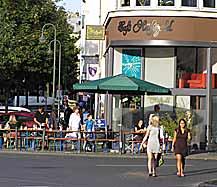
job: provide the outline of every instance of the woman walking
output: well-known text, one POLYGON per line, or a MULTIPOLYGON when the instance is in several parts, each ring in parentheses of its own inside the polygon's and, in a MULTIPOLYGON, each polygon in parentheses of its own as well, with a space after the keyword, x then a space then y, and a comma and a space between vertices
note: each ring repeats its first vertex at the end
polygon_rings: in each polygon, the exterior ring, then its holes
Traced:
POLYGON ((160 152, 160 138, 163 138, 163 135, 162 128, 160 128, 159 123, 159 116, 153 115, 151 119, 151 122, 147 129, 147 132, 140 146, 140 149, 142 149, 143 145, 147 139, 148 141, 147 146, 148 164, 148 168, 149 176, 157 177, 156 166, 157 159, 158 155, 160 152))
POLYGON ((191 136, 190 131, 187 127, 185 119, 180 119, 178 128, 176 130, 175 128, 174 136, 172 144, 172 151, 174 151, 176 156, 177 164, 177 176, 182 177, 186 176, 184 175, 185 159, 188 154, 188 145, 187 147, 188 139, 190 142, 191 136))

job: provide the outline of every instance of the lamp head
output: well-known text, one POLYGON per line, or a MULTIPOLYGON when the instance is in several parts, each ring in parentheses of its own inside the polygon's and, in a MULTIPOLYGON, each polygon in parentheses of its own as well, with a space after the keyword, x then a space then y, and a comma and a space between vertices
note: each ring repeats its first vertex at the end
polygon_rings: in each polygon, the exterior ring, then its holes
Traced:
POLYGON ((40 36, 39 40, 41 43, 45 43, 46 41, 45 37, 44 36, 42 32, 41 38, 40 36))

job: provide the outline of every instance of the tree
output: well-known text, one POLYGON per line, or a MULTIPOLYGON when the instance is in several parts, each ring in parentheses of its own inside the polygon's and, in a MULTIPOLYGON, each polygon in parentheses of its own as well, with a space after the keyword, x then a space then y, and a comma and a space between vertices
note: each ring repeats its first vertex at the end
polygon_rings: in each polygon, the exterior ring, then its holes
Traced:
MULTIPOLYGON (((188 120, 187 118, 188 116, 186 114, 186 109, 178 108, 176 108, 175 111, 175 118, 173 117, 168 113, 165 114, 164 118, 162 118, 160 122, 162 126, 163 126, 165 131, 168 132, 169 136, 173 137, 174 133, 174 131, 178 126, 180 119, 185 119, 187 123, 187 128, 192 132, 194 131, 193 126, 193 118, 188 124, 188 120)), ((192 114, 192 110, 188 111, 192 114)))
MULTIPOLYGON (((75 81, 77 76, 77 55, 80 51, 74 46, 78 38, 71 37, 72 31, 72 27, 67 22, 66 13, 63 8, 57 8, 55 4, 52 0, 0 0, 0 75, 0 82, 8 82, 4 86, 9 92, 13 87, 17 87, 17 85, 21 85, 28 89, 37 89, 38 85, 41 84, 45 85, 47 82, 51 82, 52 78, 53 63, 47 52, 49 43, 54 37, 53 27, 49 27, 45 28, 46 44, 39 44, 39 39, 43 25, 47 23, 51 23, 55 25, 57 29, 57 38, 62 44, 62 65, 63 72, 68 73, 70 72, 70 78, 75 81), (14 84, 15 81, 20 84, 14 84)), ((58 68, 58 62, 57 64, 57 70, 58 68)))

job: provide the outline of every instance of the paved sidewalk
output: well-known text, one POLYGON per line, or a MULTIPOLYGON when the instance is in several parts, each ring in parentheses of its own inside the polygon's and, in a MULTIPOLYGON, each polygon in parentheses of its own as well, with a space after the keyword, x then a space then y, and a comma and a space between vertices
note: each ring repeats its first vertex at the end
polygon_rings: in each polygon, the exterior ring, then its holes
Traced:
POLYGON ((192 154, 187 157, 189 159, 196 159, 211 160, 217 160, 217 152, 210 152, 206 153, 202 153, 196 154, 192 154))

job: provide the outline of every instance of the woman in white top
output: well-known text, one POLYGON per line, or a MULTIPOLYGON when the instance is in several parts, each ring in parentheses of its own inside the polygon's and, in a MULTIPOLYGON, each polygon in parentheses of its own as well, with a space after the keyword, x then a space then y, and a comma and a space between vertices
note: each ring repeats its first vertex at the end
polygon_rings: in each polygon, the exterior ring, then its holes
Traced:
POLYGON ((143 145, 148 138, 147 148, 148 162, 148 166, 149 176, 157 177, 156 170, 156 163, 158 155, 159 152, 160 154, 160 137, 163 137, 163 133, 162 130, 159 125, 159 116, 153 115, 151 119, 151 122, 147 129, 147 132, 141 144, 140 149, 142 149, 143 145))
POLYGON ((73 110, 74 111, 70 116, 69 120, 69 124, 68 124, 70 132, 71 131, 75 131, 73 132, 68 134, 68 136, 77 138, 78 136, 78 132, 80 125, 81 118, 80 116, 79 109, 80 108, 77 107, 73 108, 73 110))

